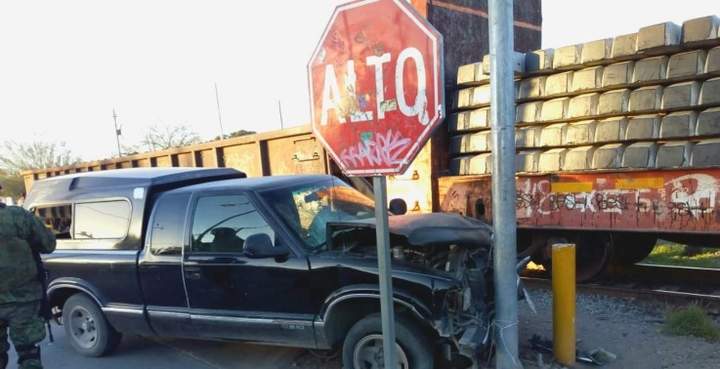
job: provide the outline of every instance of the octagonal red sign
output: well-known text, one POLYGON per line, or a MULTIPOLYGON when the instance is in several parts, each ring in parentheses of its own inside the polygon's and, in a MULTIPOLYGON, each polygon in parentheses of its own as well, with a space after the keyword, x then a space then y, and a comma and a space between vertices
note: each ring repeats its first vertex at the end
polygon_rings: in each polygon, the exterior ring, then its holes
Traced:
POLYGON ((337 6, 308 65, 312 123, 313 132, 347 175, 386 175, 403 173, 427 140, 435 127, 441 123, 444 116, 444 104, 442 52, 442 36, 404 0, 360 0, 337 6))

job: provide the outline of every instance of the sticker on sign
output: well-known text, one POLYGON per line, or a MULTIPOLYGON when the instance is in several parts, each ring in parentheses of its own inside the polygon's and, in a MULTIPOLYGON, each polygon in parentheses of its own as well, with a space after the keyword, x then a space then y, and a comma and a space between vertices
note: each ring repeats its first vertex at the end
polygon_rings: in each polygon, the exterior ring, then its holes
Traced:
POLYGON ((441 35, 404 0, 363 0, 341 5, 336 8, 308 65, 312 123, 314 133, 347 175, 390 175, 403 173, 444 117, 445 113, 442 53, 443 44, 441 35))

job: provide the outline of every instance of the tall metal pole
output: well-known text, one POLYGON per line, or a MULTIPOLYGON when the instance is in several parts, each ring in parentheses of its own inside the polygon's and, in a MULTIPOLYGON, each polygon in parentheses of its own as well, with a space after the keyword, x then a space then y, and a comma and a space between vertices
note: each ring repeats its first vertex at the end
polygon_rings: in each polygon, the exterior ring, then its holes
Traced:
POLYGON ((495 295, 496 303, 496 369, 512 369, 523 368, 518 356, 518 305, 516 261, 516 228, 515 133, 514 129, 515 117, 515 98, 514 81, 513 0, 489 0, 489 30, 491 69, 491 111, 493 154, 492 197, 493 206, 495 295))
POLYGON ((278 100, 278 107, 280 123, 280 128, 283 129, 284 129, 284 122, 282 108, 281 102, 282 101, 278 100))
POLYGON ((116 140, 117 145, 118 157, 122 156, 120 143, 119 140, 119 136, 121 135, 121 131, 118 127, 118 123, 117 122, 118 115, 116 113, 115 109, 113 109, 113 116, 115 132, 116 140))
POLYGON ((387 204, 387 184, 385 176, 375 176, 373 179, 375 203, 376 231, 379 284, 380 288, 381 318, 383 338, 384 369, 396 369, 397 365, 396 356, 394 312, 391 261, 387 204))
POLYGON ((214 83, 215 92, 216 98, 217 110, 218 118, 220 129, 221 134, 220 139, 224 139, 225 137, 222 123, 221 110, 220 105, 218 88, 217 83, 214 83))

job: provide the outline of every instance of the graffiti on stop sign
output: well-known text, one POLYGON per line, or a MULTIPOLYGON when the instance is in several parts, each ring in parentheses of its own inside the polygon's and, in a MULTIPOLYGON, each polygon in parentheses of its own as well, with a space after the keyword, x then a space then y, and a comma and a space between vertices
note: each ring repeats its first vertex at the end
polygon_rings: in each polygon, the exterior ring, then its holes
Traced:
POLYGON ((430 26, 418 20, 414 10, 400 0, 364 0, 340 6, 336 10, 309 64, 311 105, 313 130, 335 160, 346 173, 363 175, 400 173, 407 167, 444 115, 442 83, 442 37, 430 26))

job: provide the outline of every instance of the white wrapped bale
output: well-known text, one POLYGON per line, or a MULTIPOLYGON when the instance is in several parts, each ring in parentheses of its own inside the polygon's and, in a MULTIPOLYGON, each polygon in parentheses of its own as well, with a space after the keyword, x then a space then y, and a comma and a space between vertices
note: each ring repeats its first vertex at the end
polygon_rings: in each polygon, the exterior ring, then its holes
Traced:
POLYGON ((699 105, 713 105, 720 104, 720 77, 710 79, 703 82, 702 87, 700 94, 699 105))
POLYGON ((600 94, 596 93, 590 93, 581 95, 571 98, 568 108, 568 118, 572 118, 587 117, 594 116, 597 112, 597 108, 599 100, 600 94))
POLYGON ((593 143, 594 139, 593 141, 597 121, 581 121, 577 122, 569 123, 566 129, 564 143, 564 145, 584 145, 588 144, 593 143))
POLYGON ((649 82, 662 80, 666 78, 668 57, 663 55, 664 56, 659 56, 641 59, 635 62, 632 83, 643 82, 649 82))
POLYGON ((576 92, 596 89, 602 87, 603 70, 603 66, 597 66, 575 71, 573 74, 570 88, 570 92, 576 92))
POLYGON ((581 64, 587 64, 599 62, 603 61, 611 56, 612 49, 613 39, 610 38, 588 42, 583 44, 581 48, 581 64))
POLYGON ((691 51, 675 54, 669 57, 667 75, 667 79, 685 77, 689 77, 704 73, 707 53, 703 50, 694 50, 691 51))
POLYGON ((521 123, 533 123, 538 121, 538 117, 542 107, 543 102, 531 102, 517 105, 516 112, 516 122, 521 123))
POLYGON ((654 167, 657 150, 657 145, 653 142, 638 142, 627 146, 624 151, 623 155, 622 164, 622 168, 629 168, 642 169, 654 167))
POLYGON ((696 130, 696 134, 700 136, 711 135, 720 135, 720 108, 713 108, 702 111, 698 116, 696 130))
POLYGON ((630 89, 622 89, 618 90, 614 90, 603 93, 599 99, 597 113, 599 115, 619 114, 627 112, 630 93, 630 89))
POLYGON ((682 30, 680 26, 671 22, 666 22, 658 24, 644 27, 640 29, 638 33, 637 46, 638 51, 643 51, 653 49, 679 46, 682 30))
POLYGON ((700 93, 700 84, 696 81, 692 81, 688 82, 684 82, 671 85, 664 89, 662 99, 662 109, 671 109, 691 107, 697 105, 700 93))
POLYGON ((625 133, 627 125, 627 118, 623 117, 616 117, 602 120, 597 122, 595 127, 594 140, 595 143, 622 141, 625 136, 625 133))
POLYGON ((596 148, 593 154, 592 169, 616 169, 621 167, 623 153, 625 146, 622 144, 608 144, 596 148))
POLYGON ((601 84, 603 88, 626 85, 632 83, 634 67, 634 62, 630 61, 624 62, 611 64, 605 67, 603 72, 603 76, 601 84))
POLYGON ((717 16, 712 15, 704 17, 692 19, 684 22, 682 26, 682 42, 686 44, 698 43, 715 40, 720 36, 719 32, 720 20, 717 16))
POLYGON ((540 147, 555 146, 559 146, 563 144, 563 139, 565 135, 565 131, 568 125, 567 123, 558 123, 560 124, 555 124, 544 127, 542 129, 540 137, 540 147))
POLYGON ((581 147, 575 147, 568 150, 565 155, 563 162, 563 170, 567 171, 580 170, 587 170, 592 168, 593 155, 595 150, 594 146, 583 146, 581 147))
POLYGON ((692 145, 689 141, 680 141, 678 142, 670 142, 660 145, 657 150, 655 168, 676 168, 685 167, 689 164, 692 145))
POLYGON ((659 133, 660 119, 660 115, 641 115, 630 117, 628 120, 625 137, 626 140, 641 140, 654 139, 658 137, 659 133))
POLYGON ((563 148, 557 148, 544 151, 540 156, 538 163, 538 172, 559 172, 562 168, 564 159, 567 149, 563 148))
POLYGON ((567 110, 569 99, 567 98, 559 98, 557 99, 549 100, 542 103, 540 115, 540 121, 549 121, 565 119, 567 115, 567 110))
POLYGON ((637 52, 637 43, 638 33, 632 33, 630 34, 616 36, 613 40, 611 52, 611 58, 616 59, 635 55, 637 52))
POLYGON ((697 143, 693 146, 690 165, 692 167, 716 167, 720 166, 720 139, 710 139, 708 140, 704 140, 697 143))
POLYGON ((694 136, 697 118, 697 113, 693 111, 683 111, 681 112, 675 112, 667 115, 662 118, 659 138, 673 138, 694 136))

